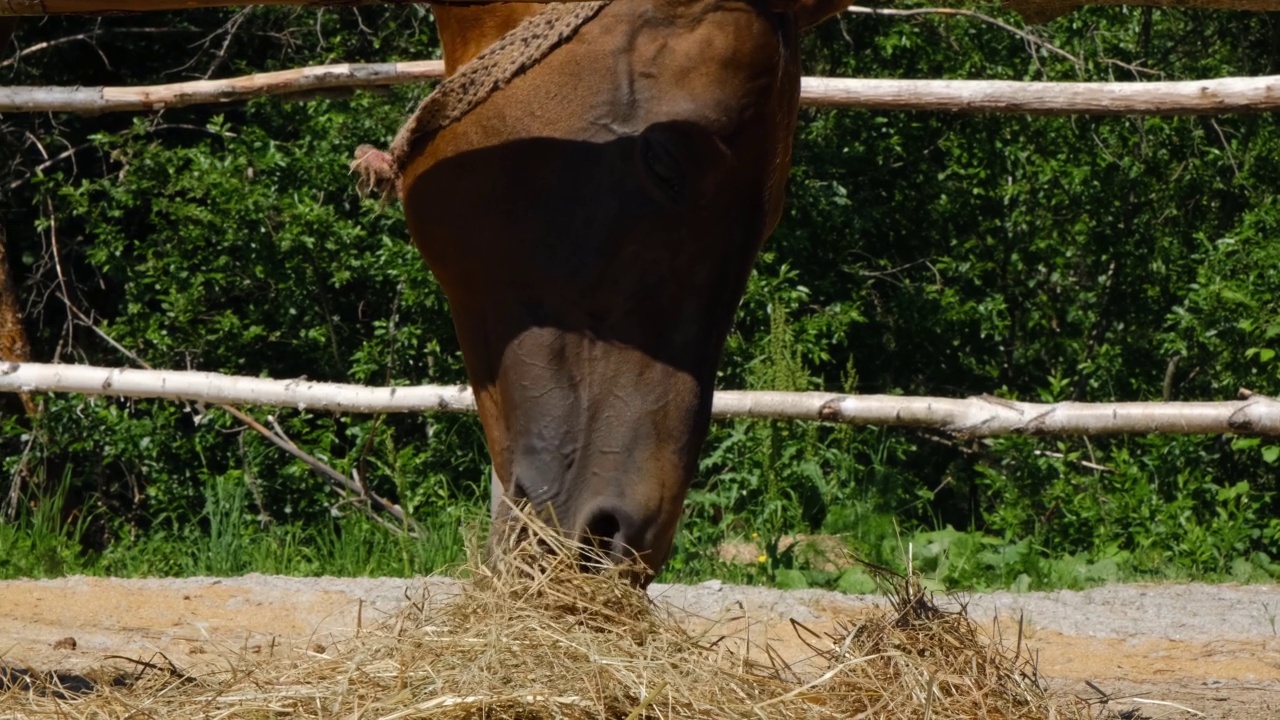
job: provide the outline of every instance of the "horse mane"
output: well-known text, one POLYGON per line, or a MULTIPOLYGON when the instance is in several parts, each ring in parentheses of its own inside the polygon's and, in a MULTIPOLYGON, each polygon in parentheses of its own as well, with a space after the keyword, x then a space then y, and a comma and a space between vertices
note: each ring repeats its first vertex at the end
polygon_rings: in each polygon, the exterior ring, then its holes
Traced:
POLYGON ((569 40, 608 4, 607 0, 595 0, 590 2, 556 3, 527 18, 439 84, 400 129, 386 152, 364 143, 358 147, 349 168, 357 175, 357 188, 362 195, 377 193, 385 200, 399 194, 401 175, 409 159, 446 127, 459 121, 491 95, 534 66, 558 47, 569 40))

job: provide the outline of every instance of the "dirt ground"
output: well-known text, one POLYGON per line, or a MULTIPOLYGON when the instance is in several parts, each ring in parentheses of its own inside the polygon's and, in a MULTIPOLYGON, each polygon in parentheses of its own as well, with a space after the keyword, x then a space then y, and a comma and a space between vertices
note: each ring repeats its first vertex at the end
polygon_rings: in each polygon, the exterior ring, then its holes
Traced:
MULTIPOLYGON (((1013 643, 1019 631, 1055 690, 1097 702, 1101 692, 1117 698, 1108 707, 1117 713, 1136 708, 1147 718, 1200 717, 1247 720, 1280 720, 1280 585, 1118 585, 1080 592, 975 595, 964 599, 971 617, 1013 643)), ((406 593, 426 582, 434 597, 447 598, 457 587, 452 580, 293 578, 252 575, 246 577, 126 580, 77 577, 54 580, 0 582, 0 665, 78 671, 126 657, 152 661, 166 660, 191 671, 216 666, 226 652, 318 651, 363 624, 375 622, 405 601, 406 593)), ((694 586, 655 585, 649 592, 658 601, 692 614, 691 625, 719 623, 719 634, 734 630, 741 642, 756 645, 765 637, 789 660, 801 661, 810 651, 796 636, 795 623, 820 633, 857 618, 882 600, 817 591, 784 591, 726 585, 713 581, 694 586)))

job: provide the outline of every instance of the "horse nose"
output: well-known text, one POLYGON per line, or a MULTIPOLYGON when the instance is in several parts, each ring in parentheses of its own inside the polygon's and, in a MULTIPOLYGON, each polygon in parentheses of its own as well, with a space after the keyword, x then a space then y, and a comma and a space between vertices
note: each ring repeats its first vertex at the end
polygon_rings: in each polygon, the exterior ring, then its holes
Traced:
POLYGON ((602 560, 612 563, 637 563, 639 555, 648 549, 643 547, 644 530, 631 514, 624 509, 611 504, 599 504, 585 512, 577 536, 584 547, 582 561, 584 566, 598 565, 602 560))

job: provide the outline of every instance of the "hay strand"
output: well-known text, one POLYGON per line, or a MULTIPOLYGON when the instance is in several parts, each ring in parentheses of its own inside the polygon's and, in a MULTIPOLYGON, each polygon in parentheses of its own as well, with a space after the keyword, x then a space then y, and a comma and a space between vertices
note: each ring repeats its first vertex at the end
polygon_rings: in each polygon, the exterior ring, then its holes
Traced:
POLYGON ((591 548, 568 542, 524 512, 516 515, 526 532, 511 533, 490 562, 468 564, 469 583, 446 599, 421 589, 402 609, 374 623, 363 616, 359 632, 326 648, 285 648, 259 657, 229 650, 210 668, 134 672, 124 684, 104 673, 89 690, 69 693, 61 682, 0 682, 0 705, 14 717, 111 718, 364 718, 374 720, 409 718, 501 718, 575 720, 664 718, 818 720, 856 718, 1082 718, 1079 706, 1049 698, 1025 649, 1010 650, 984 635, 964 613, 938 610, 913 578, 895 578, 891 607, 825 634, 793 622, 797 634, 813 651, 813 656, 791 664, 770 647, 743 650, 716 632, 690 632, 690 617, 658 605, 631 581, 637 569, 603 562, 591 548))

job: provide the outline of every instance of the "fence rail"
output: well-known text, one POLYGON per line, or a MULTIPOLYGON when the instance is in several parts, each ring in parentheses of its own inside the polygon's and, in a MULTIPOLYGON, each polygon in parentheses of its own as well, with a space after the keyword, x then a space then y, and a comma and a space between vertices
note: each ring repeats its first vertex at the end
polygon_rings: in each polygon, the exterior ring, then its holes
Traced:
POLYGON ((444 61, 423 61, 315 66, 215 80, 205 80, 136 87, 26 87, 22 86, 0 87, 0 112, 67 112, 90 114, 125 111, 151 111, 174 107, 243 101, 264 96, 297 94, 349 88, 364 88, 420 82, 441 78, 444 74, 444 61))
POLYGON ((379 6, 422 4, 433 2, 440 4, 456 3, 513 2, 581 2, 586 0, 0 0, 0 17, 11 16, 36 16, 53 15, 130 13, 264 5, 283 6, 338 7, 353 6, 379 6))
MULTIPOLYGON (((489 2, 579 2, 583 0, 0 0, 0 16, 37 16, 63 14, 94 14, 157 11, 261 5, 309 6, 320 7, 421 4, 429 1, 439 4, 489 2)), ((1247 11, 1280 11, 1280 1, 1276 0, 1004 0, 1004 5, 1034 22, 1046 21, 1082 6, 1095 5, 1123 5, 1247 11)), ((963 4, 952 0, 943 0, 942 5, 963 4)))
MULTIPOLYGON (((1060 115, 1160 115, 1219 114, 1280 110, 1280 76, 1163 82, 1092 83, 961 80, 904 80, 810 77, 802 78, 801 103, 815 107, 877 110, 1060 115)), ((417 83, 442 77, 445 69, 441 61, 408 62, 314 66, 231 78, 135 87, 0 87, 0 112, 68 112, 91 114, 124 111, 151 111, 171 107, 243 101, 258 97, 417 83)))
MULTIPOLYGON (((1147 434, 1216 434, 1231 433, 1280 436, 1280 400, 1244 392, 1240 400, 1216 402, 1025 403, 987 396, 953 398, 853 395, 816 392, 719 391, 714 396, 712 417, 802 420, 855 425, 895 426, 938 430, 957 436, 1147 434)), ((465 386, 377 387, 224 375, 205 372, 150 370, 28 363, 0 363, 0 392, 62 392, 111 397, 158 398, 223 404, 265 406, 348 413, 435 412, 467 413, 476 411, 471 389, 465 386)))

